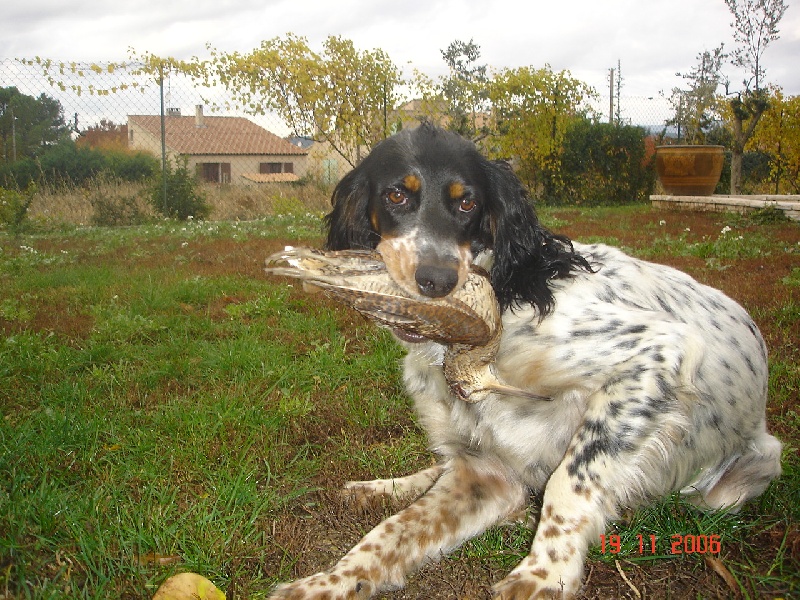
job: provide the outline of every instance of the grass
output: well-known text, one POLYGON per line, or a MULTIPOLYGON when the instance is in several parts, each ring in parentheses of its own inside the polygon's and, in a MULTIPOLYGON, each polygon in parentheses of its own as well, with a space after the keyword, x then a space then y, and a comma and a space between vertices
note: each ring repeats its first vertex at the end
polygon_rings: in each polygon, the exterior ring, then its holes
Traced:
MULTIPOLYGON (((287 437, 287 423, 309 416, 317 397, 331 394, 336 387, 373 375, 381 363, 359 356, 348 363, 334 308, 317 307, 301 297, 290 298, 287 286, 248 276, 195 274, 191 253, 194 246, 213 240, 279 238, 303 242, 310 222, 294 219, 249 225, 165 224, 132 230, 91 230, 25 240, 29 244, 52 244, 69 250, 37 250, 25 244, 2 247, 3 317, 9 329, 0 342, 2 421, 0 425, 0 471, 11 476, 0 492, 0 550, 4 569, 0 587, 24 596, 121 597, 131 585, 142 593, 137 557, 149 553, 180 556, 185 567, 222 575, 219 558, 269 531, 269 517, 295 497, 308 491, 307 480, 321 468, 310 447, 297 447, 287 437), (56 310, 65 321, 88 319, 92 326, 79 335, 38 331, 32 315, 43 310, 56 310), (332 376, 319 378, 321 364, 332 376)), ((398 352, 370 330, 364 334, 375 351, 391 351, 392 364, 398 352)), ((352 407, 359 414, 374 414, 366 405, 352 407)))
MULTIPOLYGON (((145 598, 176 569, 200 572, 222 587, 245 597, 265 597, 274 581, 293 578, 309 559, 318 571, 332 560, 312 538, 342 529, 357 535, 370 524, 359 520, 353 526, 324 521, 326 501, 314 493, 349 478, 400 475, 430 464, 423 436, 414 423, 409 402, 401 390, 398 349, 389 336, 337 305, 262 275, 263 257, 287 244, 318 245, 320 241, 320 214, 297 211, 251 222, 157 222, 126 228, 42 227, 19 237, 0 235, 0 558, 0 598, 145 598)), ((703 567, 702 554, 674 556, 666 551, 672 535, 720 534, 724 562, 744 596, 797 594, 800 505, 800 424, 798 394, 800 387, 800 249, 796 225, 749 223, 720 216, 679 216, 639 208, 543 211, 543 221, 577 238, 610 240, 654 261, 674 262, 724 288, 752 311, 767 336, 772 356, 770 424, 786 445, 783 477, 739 515, 701 515, 673 497, 613 525, 606 534, 621 536, 618 555, 593 549, 590 558, 598 570, 623 558, 626 564, 669 565, 692 572, 703 567), (785 266, 747 287, 732 276, 757 259, 785 266), (638 534, 659 540, 656 555, 638 553, 638 534)), ((460 549, 458 559, 481 561, 490 572, 504 573, 528 551, 530 530, 515 526, 493 529, 460 549)))
MULTIPOLYGON (((44 187, 34 193, 26 214, 33 224, 50 226, 54 223, 66 223, 74 225, 134 225, 157 220, 158 216, 146 200, 148 183, 134 183, 101 177, 85 186, 76 186, 69 184, 44 187)), ((262 184, 253 186, 201 184, 197 190, 207 199, 212 208, 210 217, 216 221, 246 221, 257 220, 266 214, 300 215, 309 211, 317 213, 328 209, 331 189, 311 183, 293 184, 262 184)))

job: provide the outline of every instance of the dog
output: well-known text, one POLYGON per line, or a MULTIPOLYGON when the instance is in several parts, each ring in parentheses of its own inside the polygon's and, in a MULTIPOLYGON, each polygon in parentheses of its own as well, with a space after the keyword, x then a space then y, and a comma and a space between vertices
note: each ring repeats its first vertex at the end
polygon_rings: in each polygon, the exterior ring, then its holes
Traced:
POLYGON ((638 260, 608 246, 578 244, 541 226, 524 187, 506 164, 485 159, 470 141, 426 123, 385 139, 335 187, 327 227, 326 249, 378 249, 393 280, 409 294, 424 298, 444 298, 460 287, 473 263, 487 269, 502 313, 503 331, 495 363, 498 378, 533 395, 491 394, 481 402, 467 403, 453 394, 442 372, 443 346, 415 334, 394 332, 406 351, 403 380, 439 463, 419 473, 395 479, 348 483, 351 493, 417 498, 409 506, 378 525, 330 570, 278 587, 273 597, 284 599, 321 599, 369 598, 382 591, 403 587, 407 574, 526 507, 533 494, 543 491, 541 511, 529 555, 491 589, 496 599, 572 598, 580 591, 587 550, 622 512, 678 491, 703 510, 738 509, 780 475, 781 443, 766 430, 767 348, 752 318, 732 299, 672 268, 638 260))

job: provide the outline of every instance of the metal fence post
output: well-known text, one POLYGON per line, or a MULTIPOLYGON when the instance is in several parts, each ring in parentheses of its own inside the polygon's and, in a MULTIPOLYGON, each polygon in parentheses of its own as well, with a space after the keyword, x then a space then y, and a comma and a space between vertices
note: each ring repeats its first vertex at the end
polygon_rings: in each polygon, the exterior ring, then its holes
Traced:
POLYGON ((168 214, 167 197, 167 173, 166 150, 165 110, 164 97, 164 67, 162 62, 159 66, 160 109, 160 123, 161 145, 162 181, 162 190, 163 214, 168 214))

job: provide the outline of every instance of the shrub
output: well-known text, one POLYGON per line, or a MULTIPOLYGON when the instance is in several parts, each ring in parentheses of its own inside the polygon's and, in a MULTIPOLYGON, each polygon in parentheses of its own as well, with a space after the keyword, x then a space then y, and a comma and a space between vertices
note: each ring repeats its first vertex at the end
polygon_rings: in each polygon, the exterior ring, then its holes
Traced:
POLYGON ((39 168, 34 159, 29 158, 25 158, 12 163, 7 163, 0 165, 0 186, 8 189, 23 190, 35 182, 39 177, 39 168))
POLYGON ((584 205, 627 204, 646 201, 655 183, 655 174, 651 158, 646 155, 645 130, 640 127, 593 122, 586 118, 574 123, 568 130, 561 159, 561 177, 562 183, 556 196, 547 200, 557 203, 567 203, 584 205))
POLYGON ((143 152, 129 152, 122 150, 107 150, 77 145, 71 140, 67 139, 47 149, 39 159, 25 158, 12 163, 0 165, 0 185, 7 188, 24 189, 33 182, 46 186, 59 186, 65 184, 72 186, 85 186, 98 176, 109 175, 120 180, 134 182, 145 182, 158 172, 158 160, 150 154, 143 152))
POLYGON ((0 225, 6 228, 15 235, 21 233, 27 220, 27 213, 36 191, 36 186, 30 183, 23 192, 11 189, 7 189, 0 187, 0 225))
POLYGON ((104 151, 106 163, 105 171, 112 177, 125 181, 134 182, 143 182, 148 180, 154 176, 159 170, 159 163, 158 159, 149 153, 141 152, 129 152, 117 150, 104 151))
POLYGON ((104 169, 106 161, 101 151, 87 147, 79 147, 71 140, 64 140, 44 153, 39 160, 44 183, 51 184, 60 184, 64 183, 78 185, 83 185, 98 174, 104 169))
POLYGON ((88 198, 93 210, 91 220, 93 225, 104 226, 117 226, 142 224, 150 218, 141 199, 141 185, 131 184, 112 177, 101 177, 89 187, 88 198))
POLYGON ((752 211, 748 216, 749 220, 760 225, 765 225, 775 223, 782 223, 788 221, 789 219, 785 212, 773 206, 765 206, 765 207, 752 211))
POLYGON ((151 179, 150 194, 150 200, 153 207, 157 212, 167 217, 182 220, 193 219, 206 219, 210 213, 210 206, 207 202, 205 196, 199 191, 196 178, 189 170, 188 161, 185 157, 175 161, 174 165, 168 159, 164 173, 160 171, 151 179))

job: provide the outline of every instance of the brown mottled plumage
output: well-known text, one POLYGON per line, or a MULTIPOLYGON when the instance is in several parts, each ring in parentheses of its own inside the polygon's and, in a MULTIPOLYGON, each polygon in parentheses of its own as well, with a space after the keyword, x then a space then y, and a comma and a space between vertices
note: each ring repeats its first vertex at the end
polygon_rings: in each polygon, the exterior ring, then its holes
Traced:
POLYGON ((472 267, 463 287, 445 298, 413 297, 391 279, 380 253, 369 251, 351 250, 326 252, 305 248, 289 247, 267 258, 266 273, 300 279, 307 290, 317 288, 337 300, 350 306, 370 319, 393 330, 423 337, 447 346, 444 358, 445 377, 453 390, 461 399, 472 402, 483 399, 490 392, 530 395, 519 389, 506 386, 498 380, 493 367, 501 332, 499 308, 486 272, 478 267, 472 267))

